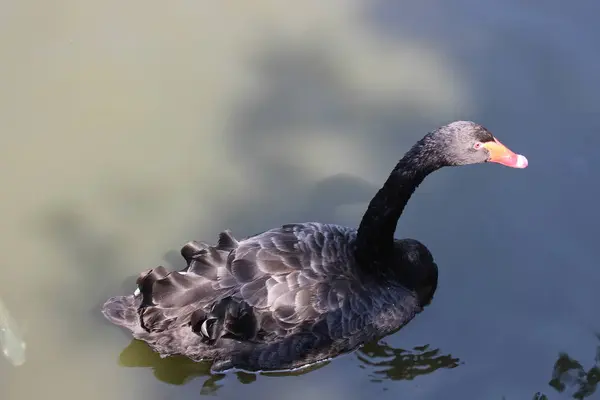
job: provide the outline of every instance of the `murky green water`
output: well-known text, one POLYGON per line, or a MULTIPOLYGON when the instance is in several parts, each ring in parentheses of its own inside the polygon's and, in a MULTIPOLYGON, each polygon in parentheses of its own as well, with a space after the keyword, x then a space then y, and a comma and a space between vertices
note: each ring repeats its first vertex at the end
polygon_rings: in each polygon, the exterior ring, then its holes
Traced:
POLYGON ((4 400, 44 399, 195 399, 206 393, 221 399, 531 399, 540 391, 550 399, 595 398, 598 375, 600 273, 595 256, 598 221, 599 172, 595 162, 600 139, 599 4, 589 1, 569 4, 553 0, 538 4, 509 1, 476 2, 308 1, 299 6, 285 1, 65 2, 4 2, 0 7, 2 62, 0 66, 0 183, 4 189, 1 201, 0 297, 27 341, 26 364, 17 367, 0 357, 0 398, 4 400), (189 239, 213 240, 226 227, 241 237, 287 222, 317 220, 356 226, 370 198, 403 152, 427 131, 453 119, 472 119, 487 125, 508 147, 529 157, 530 167, 522 172, 496 166, 476 166, 443 170, 431 176, 417 191, 399 225, 398 235, 418 238, 430 248, 440 265, 440 285, 432 305, 400 332, 313 370, 291 375, 209 375, 208 366, 179 359, 162 359, 102 319, 98 307, 107 297, 133 290, 134 275, 157 264, 182 267, 176 251, 189 239))

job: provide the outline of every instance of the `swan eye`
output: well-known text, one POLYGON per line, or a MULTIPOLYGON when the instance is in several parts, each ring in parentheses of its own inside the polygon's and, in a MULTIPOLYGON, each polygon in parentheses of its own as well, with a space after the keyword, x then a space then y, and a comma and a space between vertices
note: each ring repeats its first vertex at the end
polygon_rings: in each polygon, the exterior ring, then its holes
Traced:
POLYGON ((482 143, 480 142, 476 142, 473 146, 473 148, 477 150, 481 148, 482 147, 482 143))

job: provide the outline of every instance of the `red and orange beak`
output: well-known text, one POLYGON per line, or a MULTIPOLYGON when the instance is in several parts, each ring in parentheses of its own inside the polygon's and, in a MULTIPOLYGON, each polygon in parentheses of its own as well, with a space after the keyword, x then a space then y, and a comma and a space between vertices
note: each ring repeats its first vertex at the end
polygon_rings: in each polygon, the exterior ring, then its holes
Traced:
POLYGON ((528 161, 526 157, 522 155, 516 154, 509 149, 501 143, 495 138, 494 141, 483 143, 483 146, 489 151, 490 155, 489 162, 493 162, 501 164, 509 167, 516 168, 526 168, 528 165, 528 161))

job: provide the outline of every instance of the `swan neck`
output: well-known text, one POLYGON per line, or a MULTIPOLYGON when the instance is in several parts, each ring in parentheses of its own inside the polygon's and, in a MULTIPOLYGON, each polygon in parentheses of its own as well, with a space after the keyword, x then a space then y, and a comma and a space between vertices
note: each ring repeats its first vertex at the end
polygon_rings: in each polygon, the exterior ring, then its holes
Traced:
POLYGON ((359 264, 370 269, 374 268, 380 270, 393 253, 394 243, 394 236, 399 218, 413 193, 428 175, 443 166, 433 146, 428 145, 426 137, 415 145, 397 164, 382 187, 371 201, 361 221, 358 231, 355 244, 355 256, 359 264))

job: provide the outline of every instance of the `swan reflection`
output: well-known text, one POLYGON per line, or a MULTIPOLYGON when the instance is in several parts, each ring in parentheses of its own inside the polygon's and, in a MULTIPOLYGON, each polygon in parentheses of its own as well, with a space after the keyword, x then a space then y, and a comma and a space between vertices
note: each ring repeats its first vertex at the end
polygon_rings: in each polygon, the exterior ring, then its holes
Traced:
POLYGON ((412 380, 419 376, 430 374, 441 368, 449 369, 458 367, 461 363, 459 359, 449 354, 443 354, 440 349, 432 348, 428 345, 415 347, 411 350, 407 350, 393 347, 382 341, 370 343, 364 346, 361 350, 357 352, 357 357, 361 362, 361 368, 367 369, 371 370, 370 377, 372 382, 381 382, 385 380, 412 380))
MULTIPOLYGON (((552 378, 549 382, 549 385, 554 388, 557 392, 562 393, 569 387, 573 388, 572 399, 583 399, 591 397, 595 393, 600 382, 600 344, 596 348, 596 354, 593 366, 586 370, 580 362, 572 358, 566 353, 560 353, 558 358, 553 368, 552 378)), ((598 339, 600 340, 600 334, 597 334, 598 339)))
MULTIPOLYGON (((459 359, 427 345, 416 347, 411 350, 395 348, 381 340, 377 342, 371 342, 351 355, 359 361, 359 367, 369 372, 372 382, 411 380, 419 376, 426 375, 442 368, 455 368, 461 364, 459 359)), ((120 353, 119 364, 126 367, 134 367, 151 368, 156 378, 163 382, 174 385, 183 385, 196 378, 206 377, 201 390, 201 394, 212 394, 217 392, 223 385, 219 382, 227 375, 210 373, 211 362, 194 362, 184 356, 177 356, 162 358, 143 342, 135 339, 120 353)), ((309 373, 321 368, 331 362, 327 361, 294 371, 261 373, 261 375, 275 377, 301 375, 309 373)), ((258 375, 239 371, 234 373, 240 383, 245 384, 253 383, 258 375)))

